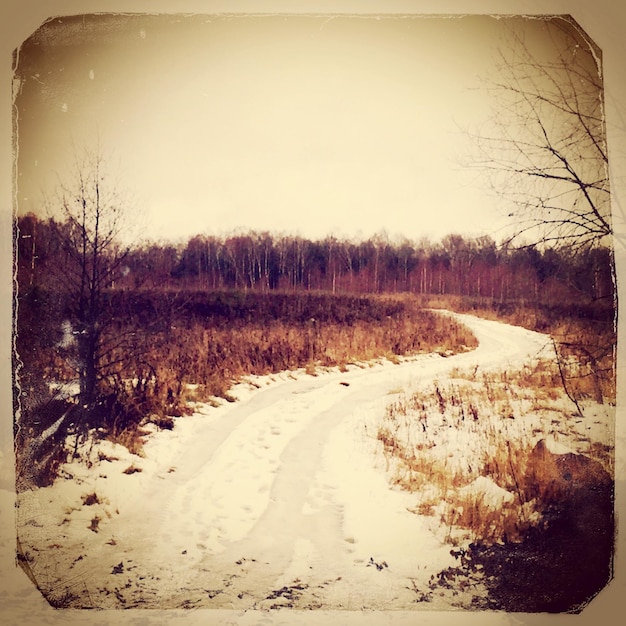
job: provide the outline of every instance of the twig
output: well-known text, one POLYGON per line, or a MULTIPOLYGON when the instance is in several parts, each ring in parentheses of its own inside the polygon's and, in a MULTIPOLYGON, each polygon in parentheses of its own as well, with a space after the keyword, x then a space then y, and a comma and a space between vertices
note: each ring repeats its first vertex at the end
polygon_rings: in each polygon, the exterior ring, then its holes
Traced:
POLYGON ((560 376, 564 390, 567 396, 573 403, 576 407, 579 416, 583 418, 583 414, 578 402, 568 389, 560 358, 556 342, 553 337, 551 338, 553 345, 556 357, 556 359, 560 376))

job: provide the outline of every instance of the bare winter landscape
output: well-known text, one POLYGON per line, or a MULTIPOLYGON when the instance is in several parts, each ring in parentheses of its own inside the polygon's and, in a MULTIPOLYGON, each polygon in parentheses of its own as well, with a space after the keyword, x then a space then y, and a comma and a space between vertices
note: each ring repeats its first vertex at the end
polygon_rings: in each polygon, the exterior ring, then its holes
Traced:
POLYGON ((2 491, 2 510, 15 504, 16 524, 0 544, 14 553, 24 596, 34 587, 54 610, 145 609, 235 611, 234 616, 302 611, 580 613, 612 580, 615 548, 616 288, 599 51, 572 18, 429 20, 299 17, 99 15, 49 20, 16 53, 16 163, 14 373, 15 495, 2 491), (426 46, 447 33, 455 42, 436 71, 420 62, 426 46), (148 219, 141 225, 128 188, 146 195, 148 219), (454 170, 441 171, 442 163, 462 145, 469 156, 454 170), (430 113, 413 114, 425 85, 431 88, 430 113), (449 121, 463 138, 429 148, 432 138, 451 135, 449 121), (59 130, 86 138, 83 146, 65 146, 59 130), (476 190, 476 179, 497 198, 493 209, 476 190), (452 50, 471 56, 473 71, 464 70, 452 50), (86 128, 97 119, 100 128, 95 144, 86 128), (54 177, 51 171, 67 157, 68 167, 54 177), (113 165, 124 160, 123 178, 113 165))
MULTIPOLYGON (((179 418, 172 431, 148 428, 141 457, 109 441, 85 441, 74 462, 63 465, 53 486, 24 492, 18 497, 21 553, 24 564, 53 605, 86 608, 170 608, 431 609, 500 607, 499 603, 520 601, 495 588, 489 560, 465 569, 459 559, 470 540, 519 540, 528 528, 544 526, 542 497, 530 497, 528 476, 532 468, 546 473, 544 489, 567 489, 567 472, 576 483, 567 496, 585 499, 586 515, 600 518, 610 510, 611 407, 590 405, 582 417, 554 382, 554 357, 547 336, 497 322, 461 317, 478 338, 479 348, 447 358, 438 354, 348 366, 311 376, 301 371, 245 379, 232 390, 238 401, 214 406, 197 404, 191 417, 179 418), (433 381, 447 406, 430 406, 433 381), (524 384, 534 373, 543 384, 537 390, 524 384), (410 400, 416 393, 427 405, 416 408, 410 400), (491 402, 483 380, 497 399, 491 402), (589 490, 597 490, 596 500, 588 497, 589 490)), ((600 572, 588 566, 583 585, 595 575, 597 585, 609 578, 610 528, 581 524, 565 550, 604 549, 600 572)), ((556 606, 566 608, 570 582, 557 574, 553 580, 531 580, 527 589, 507 589, 510 594, 547 593, 556 606)))

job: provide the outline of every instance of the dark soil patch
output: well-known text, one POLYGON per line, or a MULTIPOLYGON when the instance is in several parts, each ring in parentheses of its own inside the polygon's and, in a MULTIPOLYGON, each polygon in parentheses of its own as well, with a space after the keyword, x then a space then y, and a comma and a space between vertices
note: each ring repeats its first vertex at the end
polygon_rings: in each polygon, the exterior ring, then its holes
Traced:
POLYGON ((580 491, 571 501, 546 515, 546 527, 532 529, 521 543, 508 542, 489 546, 472 544, 468 551, 462 550, 455 554, 460 560, 460 566, 440 573, 441 580, 452 586, 480 577, 490 594, 480 607, 510 612, 578 613, 611 581, 613 570, 614 530, 613 487, 604 485, 580 491))

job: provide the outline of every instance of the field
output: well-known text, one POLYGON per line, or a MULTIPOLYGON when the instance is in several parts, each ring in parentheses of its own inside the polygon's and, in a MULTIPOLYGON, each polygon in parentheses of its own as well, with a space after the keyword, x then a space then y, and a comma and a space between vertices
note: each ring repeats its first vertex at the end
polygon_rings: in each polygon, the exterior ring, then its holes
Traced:
POLYGON ((606 46, 568 15, 534 19, 479 16, 440 21, 455 36, 436 36, 435 21, 364 15, 80 15, 51 18, 14 45, 11 344, 12 448, 0 451, 0 555, 15 566, 0 576, 0 613, 11 612, 11 623, 151 621, 245 624, 394 622, 481 621, 486 615, 510 624, 551 614, 593 614, 607 596, 619 601, 622 557, 615 505, 622 485, 618 446, 617 278, 619 203, 611 184, 605 114, 613 105, 601 65, 606 46), (448 51, 431 57, 435 38, 448 51))
MULTIPOLYGON (((609 378, 598 376, 609 396, 599 398, 582 365, 569 360, 566 373, 549 335, 471 316, 425 310, 410 296, 360 297, 317 294, 167 293, 149 292, 111 293, 111 338, 118 337, 117 350, 134 342, 132 368, 106 370, 136 404, 126 403, 116 418, 82 430, 71 427, 42 439, 54 418, 36 409, 38 434, 22 440, 22 481, 18 501, 19 561, 53 606, 80 608, 392 609, 578 612, 610 580, 613 543, 614 402, 609 378), (43 442, 36 450, 41 465, 25 465, 34 440, 43 442)), ((70 403, 71 380, 58 380, 56 402, 70 403)))
POLYGON ((99 360, 100 402, 87 417, 77 411, 71 394, 76 393, 76 372, 71 363, 80 360, 74 335, 64 336, 62 314, 43 304, 53 299, 51 294, 37 292, 37 307, 46 312, 29 326, 29 318, 24 315, 17 345, 25 365, 22 369, 19 426, 17 434, 18 486, 50 484, 66 452, 60 443, 72 432, 83 439, 93 429, 136 452, 141 450, 141 426, 151 422, 162 428, 172 428, 173 419, 189 413, 194 402, 230 399, 229 390, 242 376, 269 374, 303 367, 312 375, 324 368, 381 358, 396 360, 399 356, 433 352, 450 353, 466 350, 476 345, 473 335, 452 319, 442 318, 417 306, 410 297, 333 296, 328 294, 302 294, 223 292, 140 291, 110 291, 103 306, 108 317, 106 331, 102 333, 99 360), (67 415, 63 427, 46 435, 34 458, 30 442, 37 441, 62 415, 67 415), (32 337, 37 328, 41 328, 41 335, 32 337))

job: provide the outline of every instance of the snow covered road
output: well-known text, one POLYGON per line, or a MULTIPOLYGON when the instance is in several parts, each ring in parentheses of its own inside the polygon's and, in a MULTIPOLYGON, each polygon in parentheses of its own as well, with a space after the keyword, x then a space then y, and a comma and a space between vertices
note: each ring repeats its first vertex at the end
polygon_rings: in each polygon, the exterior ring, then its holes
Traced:
POLYGON ((415 499, 410 494, 390 488, 377 436, 377 423, 392 395, 445 375, 454 368, 515 368, 547 349, 548 337, 519 328, 466 316, 458 316, 477 336, 480 346, 474 351, 446 358, 432 354, 395 363, 383 362, 310 376, 303 373, 257 378, 235 388, 239 401, 215 407, 200 406, 194 416, 177 419, 175 430, 156 432, 145 443, 146 458, 132 459, 119 448, 104 450, 100 463, 69 480, 24 495, 19 507, 22 542, 30 545, 33 573, 39 582, 50 581, 79 599, 74 606, 239 609, 288 607, 316 609, 447 609, 447 599, 416 605, 432 574, 456 564, 449 547, 434 536, 423 518, 409 511, 415 499), (94 491, 101 502, 95 507, 81 505, 81 497, 94 491), (99 517, 97 533, 88 526, 94 515, 99 517), (125 473, 130 461, 142 471, 125 473))
POLYGON ((449 358, 428 356, 394 365, 389 363, 286 382, 257 392, 221 419, 231 427, 225 439, 222 432, 207 446, 203 437, 194 437, 185 450, 185 458, 194 460, 206 453, 206 462, 181 484, 167 507, 169 521, 176 512, 182 518, 173 528, 187 527, 175 537, 166 530, 171 551, 198 560, 199 569, 192 567, 179 599, 189 598, 189 590, 208 588, 221 592, 207 603, 213 606, 281 606, 340 608, 406 608, 416 603, 412 580, 424 587, 433 572, 455 564, 446 547, 424 528, 422 519, 407 510, 411 505, 411 495, 389 490, 382 457, 377 457, 376 420, 383 413, 390 394, 442 375, 454 367, 513 366, 535 356, 547 345, 544 335, 465 316, 464 320, 478 336, 480 347, 473 352, 449 358))

